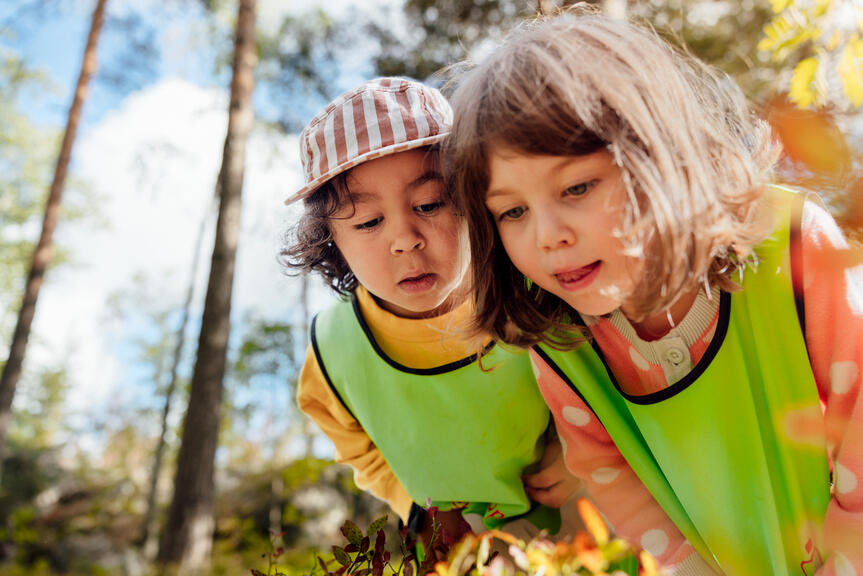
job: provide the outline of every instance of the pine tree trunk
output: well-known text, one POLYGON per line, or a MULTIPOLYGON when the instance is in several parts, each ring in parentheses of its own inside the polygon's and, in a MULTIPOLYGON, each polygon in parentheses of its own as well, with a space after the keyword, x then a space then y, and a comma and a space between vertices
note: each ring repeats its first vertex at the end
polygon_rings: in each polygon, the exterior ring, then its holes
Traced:
POLYGON ((185 338, 185 330, 187 326, 194 294, 195 282, 204 236, 212 213, 213 204, 210 204, 200 224, 193 255, 190 278, 182 313, 181 321, 176 333, 176 341, 173 354, 168 385, 165 392, 165 403, 163 409, 159 437, 154 457, 153 467, 151 473, 147 505, 142 526, 141 542, 143 546, 144 557, 149 561, 153 561, 158 551, 158 542, 156 526, 156 514, 158 502, 158 485, 163 463, 171 404, 178 380, 178 369, 181 361, 185 338))
POLYGON ((69 111, 66 127, 46 205, 40 237, 33 254, 21 306, 7 360, 0 375, 0 473, 5 452, 7 431, 11 420, 11 409, 17 384, 20 378, 39 293, 47 266, 53 254, 53 234, 58 221, 62 196, 78 125, 87 96, 88 85, 97 68, 97 48, 107 0, 98 0, 92 16, 91 25, 75 92, 69 111))
POLYGON ((214 478, 215 458, 221 414, 223 383, 230 326, 229 320, 235 259, 241 220, 241 199, 246 143, 253 119, 251 98, 254 82, 253 74, 257 59, 255 48, 255 22, 256 0, 240 0, 235 41, 228 128, 217 187, 220 202, 215 242, 195 365, 174 484, 174 493, 158 556, 159 562, 180 565, 181 574, 197 574, 209 561, 214 525, 213 508, 215 487, 214 478))
POLYGON ((613 18, 620 19, 626 19, 628 0, 602 0, 602 8, 604 13, 613 18))

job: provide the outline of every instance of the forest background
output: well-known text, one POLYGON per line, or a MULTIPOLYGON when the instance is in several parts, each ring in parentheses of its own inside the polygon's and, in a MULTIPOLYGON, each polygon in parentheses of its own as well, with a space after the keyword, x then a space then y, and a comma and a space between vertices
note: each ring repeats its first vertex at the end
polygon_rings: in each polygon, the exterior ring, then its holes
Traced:
MULTIPOLYGON (((182 564, 186 573, 241 574, 261 565, 274 540, 286 571, 309 572, 316 551, 341 540, 338 528, 347 517, 364 525, 385 512, 385 506, 353 488, 350 471, 331 462, 333 448, 295 408, 293 397, 310 317, 334 298, 318 280, 286 276, 278 263, 279 249, 297 214, 281 200, 302 183, 296 134, 321 106, 344 89, 372 76, 398 74, 423 79, 469 55, 479 59, 518 21, 562 4, 547 0, 334 0, 329 3, 239 0, 0 0, 0 366, 0 574, 149 574, 155 562, 182 564), (56 234, 45 215, 50 190, 58 206, 56 234), (12 369, 23 324, 28 324, 20 371, 12 369), (34 302, 32 325, 22 319, 26 293, 34 302), (34 253, 48 266, 43 287, 34 253)), ((786 180, 818 190, 852 239, 861 237, 863 126, 857 111, 863 100, 863 4, 858 0, 604 0, 607 12, 638 18, 734 77, 775 129, 786 149, 780 171, 786 180)))

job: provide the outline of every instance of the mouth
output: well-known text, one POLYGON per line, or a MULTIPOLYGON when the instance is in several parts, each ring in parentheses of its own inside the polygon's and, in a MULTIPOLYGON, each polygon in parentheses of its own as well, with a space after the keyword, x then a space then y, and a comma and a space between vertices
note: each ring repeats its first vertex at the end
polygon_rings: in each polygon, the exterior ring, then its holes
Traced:
POLYGON ((597 276, 601 267, 601 261, 596 261, 591 264, 574 269, 564 270, 554 273, 554 275, 561 287, 569 291, 573 291, 582 289, 588 286, 597 276))
POLYGON ((401 280, 398 284, 400 288, 410 293, 418 293, 423 292, 433 287, 436 282, 437 274, 429 273, 424 273, 417 275, 408 277, 401 280))

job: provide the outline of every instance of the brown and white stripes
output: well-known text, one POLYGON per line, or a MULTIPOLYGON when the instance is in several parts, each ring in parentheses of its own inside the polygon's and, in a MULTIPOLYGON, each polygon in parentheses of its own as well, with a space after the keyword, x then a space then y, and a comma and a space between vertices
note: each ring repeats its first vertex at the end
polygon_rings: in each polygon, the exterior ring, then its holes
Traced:
POLYGON ((290 203, 306 196, 328 180, 358 164, 378 157, 440 142, 449 132, 452 121, 452 111, 447 101, 438 90, 406 78, 377 78, 339 96, 309 122, 299 138, 305 183, 304 187, 285 202, 290 203))

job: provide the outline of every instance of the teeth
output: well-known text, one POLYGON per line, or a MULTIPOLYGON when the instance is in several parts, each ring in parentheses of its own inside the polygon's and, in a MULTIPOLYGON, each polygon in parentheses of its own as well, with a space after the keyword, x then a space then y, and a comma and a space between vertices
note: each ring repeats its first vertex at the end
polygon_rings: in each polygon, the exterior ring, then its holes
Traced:
POLYGON ((593 270, 594 266, 592 265, 587 266, 575 271, 559 274, 557 275, 560 280, 564 282, 574 282, 586 276, 593 270))

